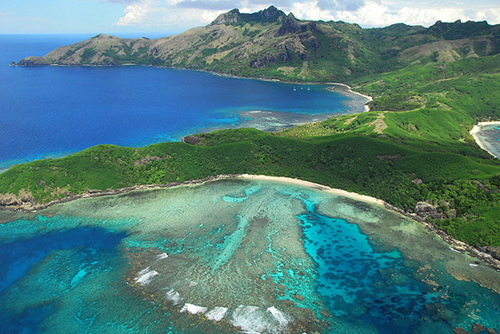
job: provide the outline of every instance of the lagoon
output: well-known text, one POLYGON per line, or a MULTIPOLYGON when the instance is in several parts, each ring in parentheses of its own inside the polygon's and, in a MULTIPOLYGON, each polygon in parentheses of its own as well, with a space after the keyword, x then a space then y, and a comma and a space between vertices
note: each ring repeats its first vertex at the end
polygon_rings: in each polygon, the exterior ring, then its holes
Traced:
POLYGON ((499 331, 500 274, 465 254, 456 252, 420 224, 373 203, 359 201, 301 185, 275 181, 228 179, 197 185, 133 192, 116 196, 83 199, 53 206, 32 215, 0 225, 0 258, 3 269, 0 278, 3 332, 92 332, 235 333, 240 331, 259 333, 451 333, 458 327, 471 331, 474 325, 499 331))

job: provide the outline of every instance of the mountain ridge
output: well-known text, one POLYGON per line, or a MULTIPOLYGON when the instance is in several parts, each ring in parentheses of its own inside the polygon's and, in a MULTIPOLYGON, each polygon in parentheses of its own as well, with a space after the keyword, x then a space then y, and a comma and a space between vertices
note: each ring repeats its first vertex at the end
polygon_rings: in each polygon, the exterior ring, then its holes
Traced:
POLYGON ((154 39, 125 39, 109 35, 100 34, 82 42, 58 48, 43 57, 32 57, 22 60, 17 64, 22 66, 57 65, 77 66, 82 65, 111 66, 131 64, 173 67, 211 71, 223 74, 290 81, 325 82, 347 82, 363 76, 402 68, 416 62, 450 62, 469 57, 481 57, 500 53, 500 25, 490 25, 486 22, 463 22, 444 23, 440 21, 428 28, 398 24, 383 28, 365 29, 356 24, 342 22, 299 20, 291 13, 287 14, 273 6, 250 15, 241 12, 237 9, 221 14, 211 23, 206 26, 193 28, 176 35, 154 39))

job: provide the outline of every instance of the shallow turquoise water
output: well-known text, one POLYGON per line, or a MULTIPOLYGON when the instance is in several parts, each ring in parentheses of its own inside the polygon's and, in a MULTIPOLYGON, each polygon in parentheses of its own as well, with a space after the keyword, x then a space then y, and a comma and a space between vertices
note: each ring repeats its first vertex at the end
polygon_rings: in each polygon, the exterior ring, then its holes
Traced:
POLYGON ((500 127, 495 124, 490 125, 486 125, 481 127, 479 132, 476 134, 479 139, 489 152, 495 156, 500 159, 500 127))
POLYGON ((30 220, 19 220, 0 225, 0 328, 2 333, 106 332, 119 333, 229 333, 242 331, 260 333, 451 333, 456 326, 469 330, 477 323, 499 331, 500 289, 500 274, 484 266, 469 266, 474 260, 465 255, 450 251, 448 247, 418 224, 375 205, 358 202, 308 188, 263 181, 225 180, 194 186, 131 193, 123 195, 80 200, 51 207, 30 220))

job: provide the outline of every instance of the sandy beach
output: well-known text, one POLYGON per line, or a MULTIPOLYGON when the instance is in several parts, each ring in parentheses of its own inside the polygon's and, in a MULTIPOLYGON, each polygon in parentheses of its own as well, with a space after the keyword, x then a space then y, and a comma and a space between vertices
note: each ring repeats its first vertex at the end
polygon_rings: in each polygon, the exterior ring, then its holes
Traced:
POLYGON ((500 125, 500 121, 493 121, 489 122, 480 122, 476 125, 474 126, 470 132, 470 133, 474 138, 476 142, 482 149, 486 151, 491 155, 498 158, 497 156, 487 149, 483 143, 480 139, 477 134, 478 134, 482 127, 490 125, 500 125))
POLYGON ((368 100, 368 102, 373 101, 373 98, 371 96, 363 94, 359 92, 353 91, 351 87, 347 86, 346 87, 349 93, 359 96, 368 100))
POLYGON ((302 180, 285 177, 276 177, 261 175, 255 175, 243 174, 238 176, 238 178, 269 181, 274 181, 286 183, 300 186, 304 186, 314 188, 332 194, 346 197, 361 201, 368 202, 374 204, 381 205, 385 205, 384 201, 373 197, 359 194, 339 189, 331 188, 326 186, 311 182, 302 180))
POLYGON ((340 83, 328 83, 329 87, 325 89, 343 95, 352 99, 353 100, 346 103, 352 108, 357 108, 361 104, 364 110, 362 111, 366 112, 370 111, 370 107, 366 104, 374 99, 372 97, 352 90, 350 86, 340 83))

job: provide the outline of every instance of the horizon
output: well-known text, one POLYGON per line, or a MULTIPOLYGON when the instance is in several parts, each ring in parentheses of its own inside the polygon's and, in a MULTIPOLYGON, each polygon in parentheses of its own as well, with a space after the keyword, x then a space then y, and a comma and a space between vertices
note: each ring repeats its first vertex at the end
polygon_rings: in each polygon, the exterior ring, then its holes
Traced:
POLYGON ((325 0, 306 0, 302 2, 291 0, 276 0, 268 3, 262 0, 230 2, 223 0, 91 0, 85 3, 76 1, 50 0, 43 0, 34 4, 27 0, 22 0, 4 5, 0 12, 0 35, 97 34, 102 33, 119 36, 135 36, 147 34, 158 36, 167 36, 177 34, 189 29, 210 24, 218 15, 237 8, 242 13, 254 13, 273 5, 286 14, 293 13, 298 20, 341 21, 359 25, 363 28, 381 28, 400 23, 415 26, 430 27, 438 21, 447 22, 485 21, 492 25, 500 24, 500 4, 493 0, 483 0, 478 3, 471 0, 458 1, 444 0, 439 3, 423 2, 416 5, 408 0, 399 1, 391 0, 339 0, 332 3, 325 0))

